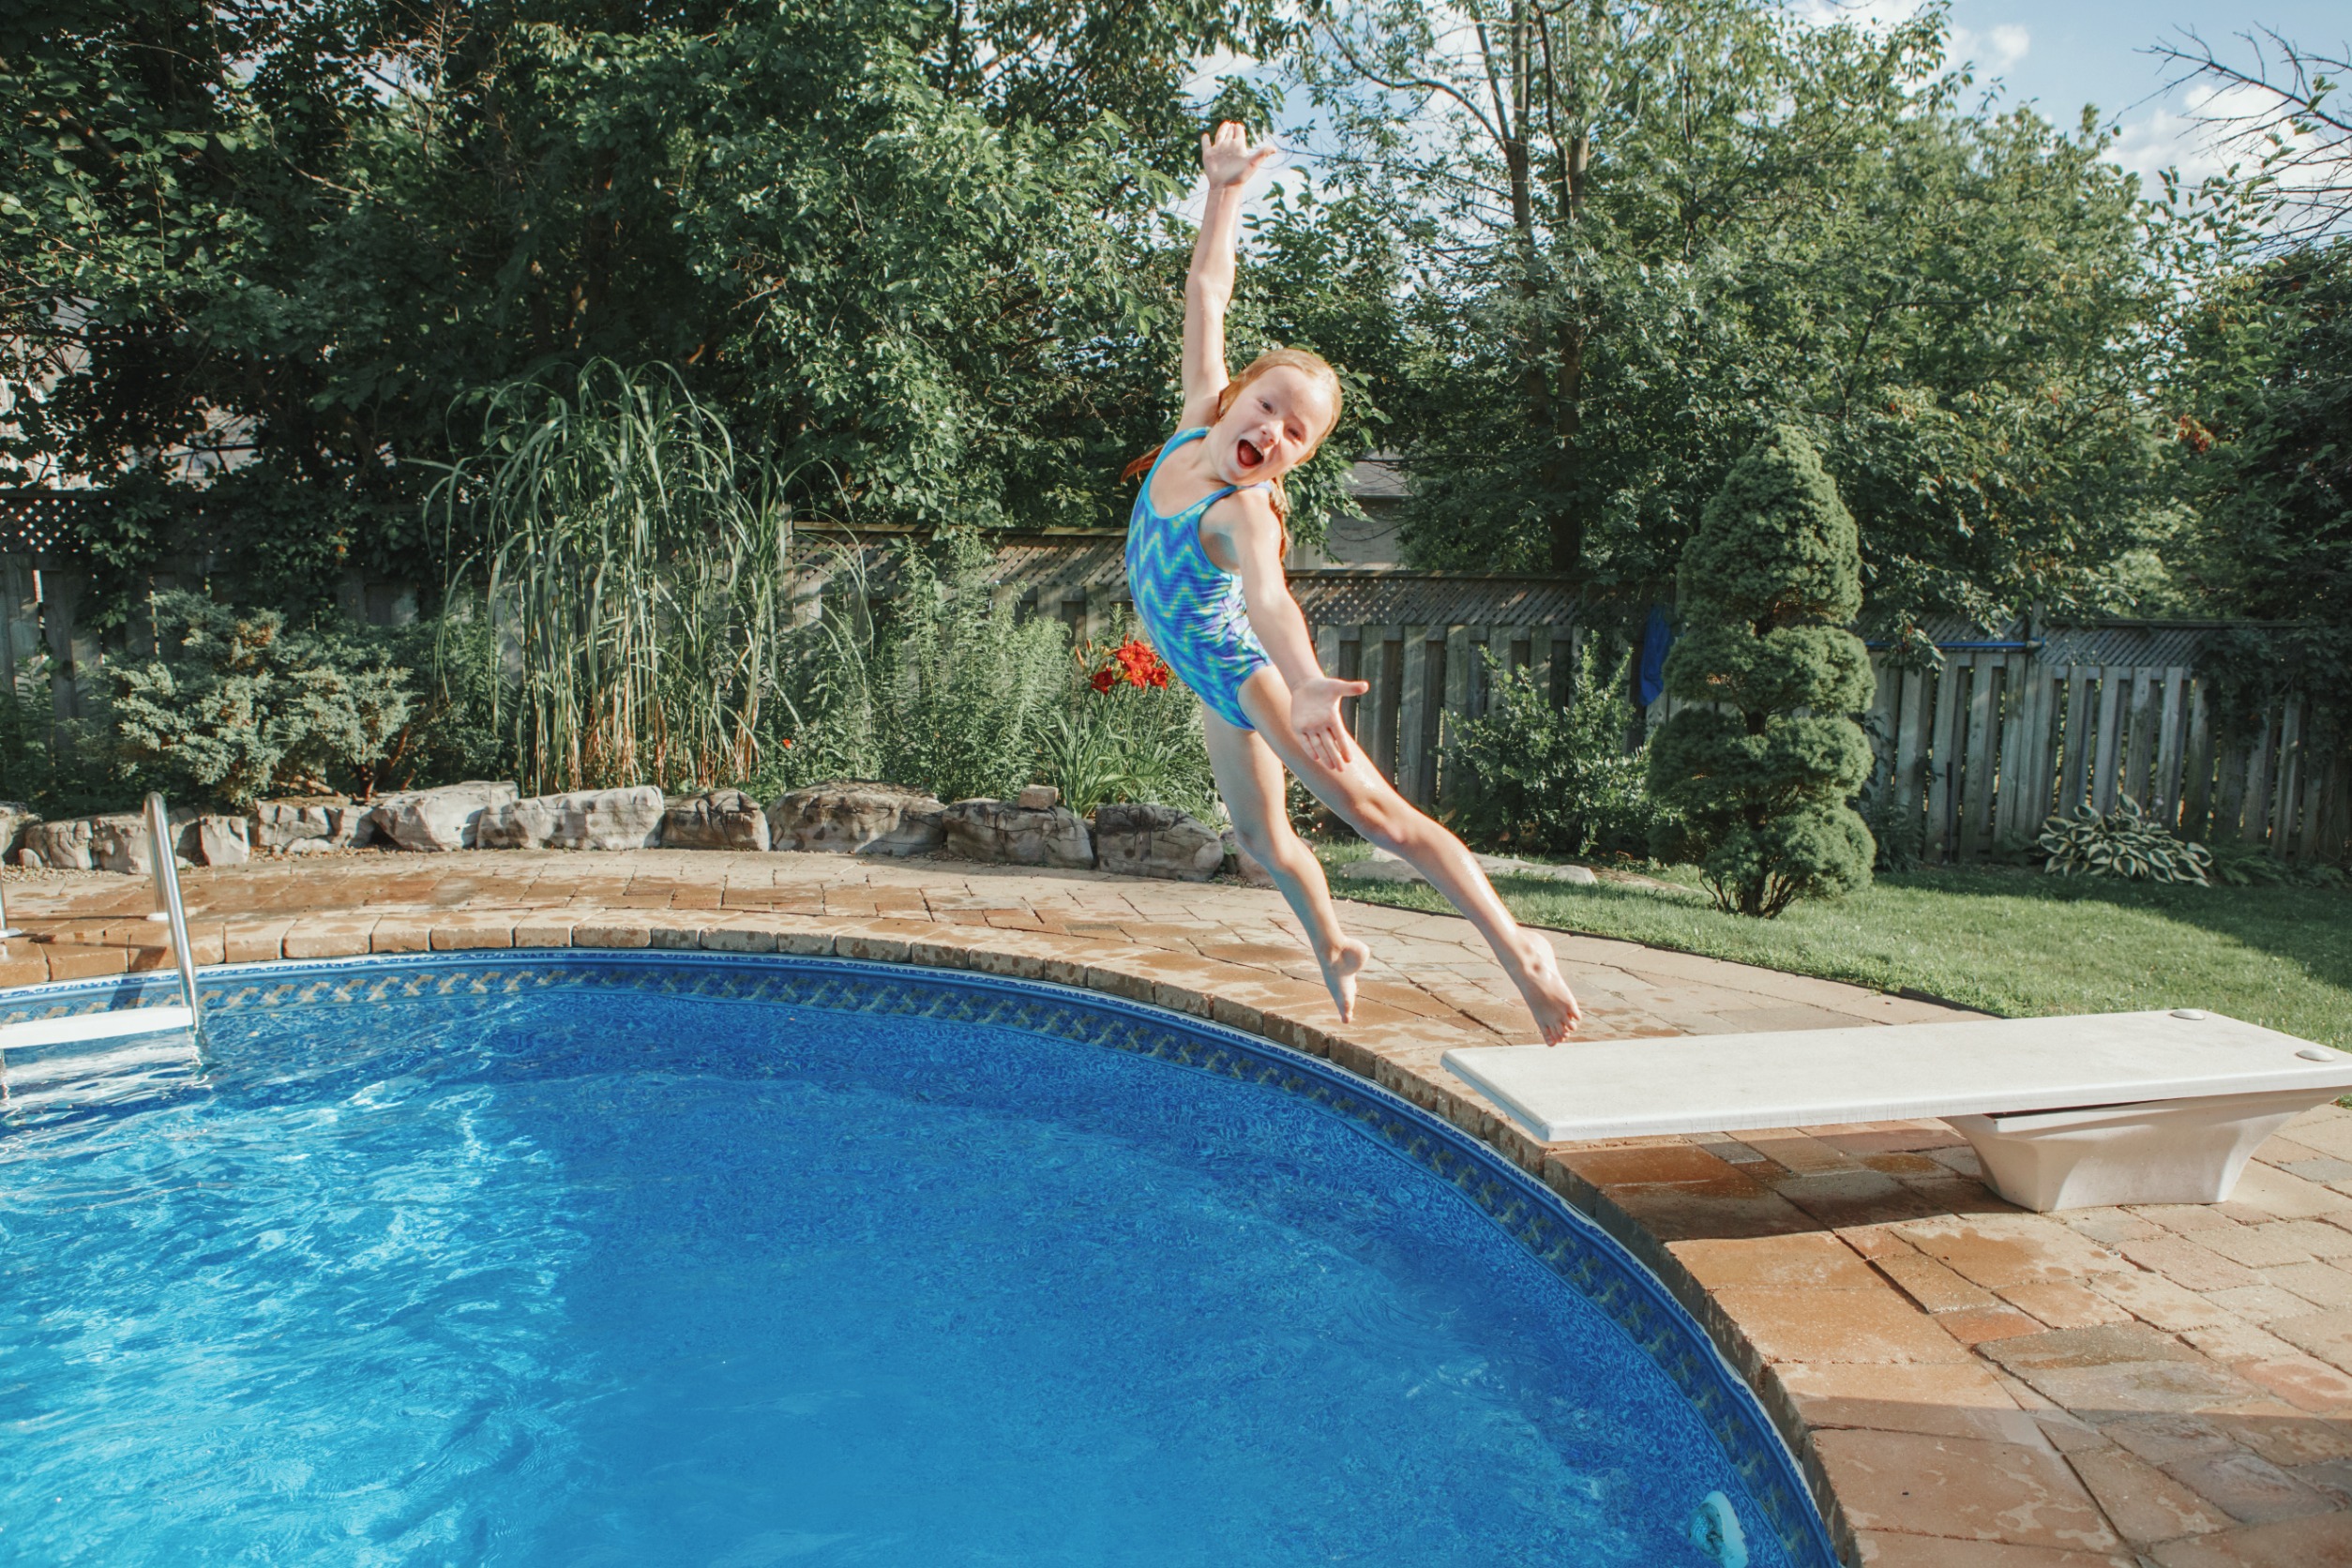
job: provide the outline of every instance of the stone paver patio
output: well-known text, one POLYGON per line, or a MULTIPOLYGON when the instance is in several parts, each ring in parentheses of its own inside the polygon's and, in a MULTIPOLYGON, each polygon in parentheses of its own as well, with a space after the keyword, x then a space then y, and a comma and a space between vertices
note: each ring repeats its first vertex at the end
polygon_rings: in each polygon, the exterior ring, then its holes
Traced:
MULTIPOLYGON (((1748 1378, 1806 1465, 1848 1560, 1895 1568, 2352 1568, 2352 1112, 2323 1107, 2269 1142, 2228 1204, 2024 1214, 1990 1195, 1963 1139, 1936 1121, 1797 1128, 1739 1135, 1545 1145, 1526 1137, 1439 1065, 1444 1049, 1529 1038, 1517 1000, 1465 921, 1369 905, 1347 911, 1377 954, 1357 1021, 1339 1026, 1280 900, 1261 890, 927 861, 651 851, 325 856, 186 873, 193 943, 203 963, 483 947, 652 947, 815 953, 961 967, 1079 985, 1211 1017, 1339 1063, 1473 1130, 1596 1218, 1663 1276, 1748 1378)), ((1947 1006, 1607 940, 1553 936, 1596 1038, 1756 1031, 1972 1017, 1947 1006)), ((0 958, 0 985, 164 968, 171 960, 145 882, 96 874, 9 885, 9 915, 32 933, 0 958)))

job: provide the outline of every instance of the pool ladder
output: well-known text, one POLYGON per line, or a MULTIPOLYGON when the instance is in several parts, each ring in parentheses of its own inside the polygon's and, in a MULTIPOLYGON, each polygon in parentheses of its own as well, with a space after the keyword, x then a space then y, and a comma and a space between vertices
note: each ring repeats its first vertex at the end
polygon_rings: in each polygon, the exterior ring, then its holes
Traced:
MULTIPOLYGON (((158 909, 151 918, 167 925, 179 981, 180 1002, 162 1005, 124 1007, 0 1025, 0 1106, 82 1096, 70 1085, 89 1089, 91 1078, 143 1082, 153 1075, 140 1070, 182 1058, 177 1048, 147 1047, 83 1055, 50 1054, 50 1048, 187 1033, 196 1068, 204 1065, 203 1017, 168 809, 159 792, 146 796, 144 811, 158 909)), ((5 938, 24 934, 7 926, 5 906, 0 904, 0 952, 5 952, 5 938)))

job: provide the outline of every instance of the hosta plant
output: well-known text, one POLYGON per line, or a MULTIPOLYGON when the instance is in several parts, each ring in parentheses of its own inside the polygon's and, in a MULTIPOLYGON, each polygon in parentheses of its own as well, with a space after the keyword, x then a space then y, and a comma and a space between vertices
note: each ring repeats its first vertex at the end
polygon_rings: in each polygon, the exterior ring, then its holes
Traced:
POLYGON ((2212 854, 2201 845, 2180 839, 2147 814, 2134 799, 2124 794, 2108 813, 2087 810, 2076 816, 2053 816, 2047 820, 2037 842, 2049 874, 2077 874, 2208 885, 2212 854))

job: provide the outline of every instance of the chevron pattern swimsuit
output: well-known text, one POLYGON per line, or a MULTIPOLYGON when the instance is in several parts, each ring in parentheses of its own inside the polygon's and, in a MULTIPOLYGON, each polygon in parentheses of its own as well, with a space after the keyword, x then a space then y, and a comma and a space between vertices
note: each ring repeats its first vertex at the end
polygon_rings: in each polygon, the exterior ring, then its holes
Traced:
POLYGON ((1215 565, 1200 543, 1198 525, 1206 510, 1240 487, 1223 486, 1169 518, 1157 514, 1150 498, 1157 470, 1178 447, 1207 433, 1204 427, 1173 435, 1146 476, 1131 514, 1126 550, 1126 567, 1133 602, 1155 650, 1177 675, 1218 716, 1244 731, 1253 729, 1239 701, 1242 683, 1272 662, 1248 623, 1242 580, 1215 565))

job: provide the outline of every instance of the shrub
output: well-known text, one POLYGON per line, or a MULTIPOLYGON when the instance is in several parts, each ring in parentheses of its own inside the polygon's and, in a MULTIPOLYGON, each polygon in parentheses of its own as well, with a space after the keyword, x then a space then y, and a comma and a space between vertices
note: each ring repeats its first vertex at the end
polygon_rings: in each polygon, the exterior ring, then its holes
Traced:
POLYGON ((1588 640, 1575 670, 1574 690, 1567 707, 1555 707, 1530 671, 1504 671, 1489 658, 1490 679, 1485 715, 1457 721, 1448 761, 1463 770, 1466 794, 1458 817, 1466 834, 1476 841, 1557 854, 1644 853, 1662 812, 1645 784, 1646 756, 1629 743, 1636 716, 1629 690, 1630 652, 1605 671, 1592 640, 1588 640))
POLYGON ((1082 815, 1108 802, 1137 801, 1170 806, 1204 821, 1214 815, 1215 785, 1208 761, 1198 702, 1183 686, 1171 683, 1168 667, 1150 648, 1128 633, 1108 650, 1089 643, 1076 650, 1077 678, 1069 705, 1046 731, 1039 776, 1061 790, 1064 805, 1082 815))
POLYGON ((876 777, 925 788, 945 799, 1009 795, 1033 777, 1046 735, 1067 704, 1070 684, 1066 629, 1055 620, 1018 617, 1009 603, 998 607, 988 574, 990 553, 974 539, 946 540, 939 560, 911 545, 897 554, 897 587, 880 618, 867 613, 867 581, 849 561, 837 575, 819 623, 806 629, 784 706, 792 726, 790 752, 771 761, 762 781, 793 784, 829 776, 876 777))
POLYGON ((2077 874, 2208 885, 2212 855, 2203 846, 2180 839, 2147 815, 2135 800, 2126 794, 2104 815, 2088 809, 2075 816, 2055 815, 2047 820, 2037 841, 2047 873, 2062 875, 2077 874))
POLYGON ((26 803, 46 817, 62 817, 128 808, 140 798, 140 782, 119 756, 109 699, 102 693, 85 693, 85 700, 95 698, 95 711, 77 718, 56 718, 52 689, 53 662, 46 651, 38 651, 19 661, 14 689, 0 690, 0 799, 26 803))
POLYGON ((147 662, 114 666, 114 716, 121 757, 165 787, 238 808, 272 792, 324 792, 346 785, 364 794, 400 743, 415 703, 412 671, 390 663, 380 641, 348 630, 290 632, 277 611, 234 611, 196 594, 159 595, 154 604, 159 655, 147 662))
POLYGON ((1830 897, 1867 884, 1875 851, 1868 828, 1847 803, 1869 775, 1873 761, 1865 735, 1849 716, 1867 704, 1874 684, 1865 648, 1846 627, 1861 607, 1857 529, 1809 441, 1785 426, 1761 438, 1733 467, 1685 550, 1679 576, 1678 609, 1685 630, 1666 661, 1666 690, 1685 704, 1666 722, 1651 747, 1650 780, 1654 794, 1683 811, 1683 823, 1660 831, 1661 857, 1697 859, 1719 909, 1771 918, 1797 897, 1830 897))

